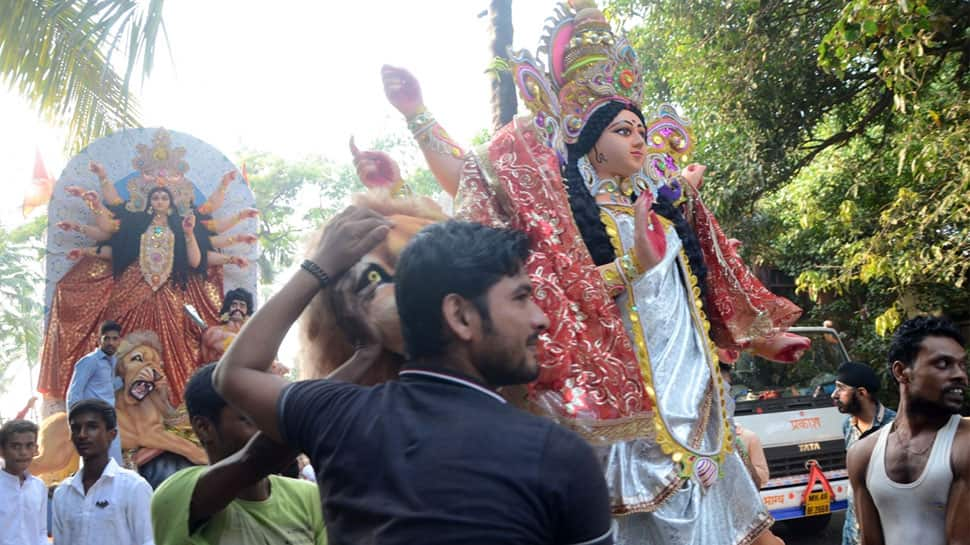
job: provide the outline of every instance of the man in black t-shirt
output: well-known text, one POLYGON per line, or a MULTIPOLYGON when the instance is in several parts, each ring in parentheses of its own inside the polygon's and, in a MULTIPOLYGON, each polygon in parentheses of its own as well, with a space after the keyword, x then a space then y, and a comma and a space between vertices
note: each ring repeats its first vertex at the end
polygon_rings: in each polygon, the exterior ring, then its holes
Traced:
POLYGON ((288 384, 268 372, 279 343, 310 300, 385 238, 392 224, 368 210, 351 207, 330 223, 313 256, 291 280, 252 317, 222 359, 214 378, 217 389, 229 402, 251 416, 265 434, 308 454, 316 470, 331 544, 368 543, 476 544, 493 543, 552 544, 610 544, 612 540, 609 499, 601 469, 590 447, 576 435, 550 421, 513 409, 494 391, 501 386, 527 383, 537 378, 536 343, 549 321, 532 299, 531 286, 523 265, 528 256, 528 240, 523 233, 460 222, 438 223, 420 232, 402 253, 395 272, 395 295, 409 361, 397 380, 369 388, 327 379, 288 384))

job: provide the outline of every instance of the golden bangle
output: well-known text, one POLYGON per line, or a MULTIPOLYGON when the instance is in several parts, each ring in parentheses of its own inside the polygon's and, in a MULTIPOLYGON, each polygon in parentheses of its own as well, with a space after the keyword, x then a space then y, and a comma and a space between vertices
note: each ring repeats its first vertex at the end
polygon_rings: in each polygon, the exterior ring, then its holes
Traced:
POLYGON ((417 138, 424 132, 431 128, 436 122, 435 117, 424 108, 413 116, 407 119, 408 128, 411 131, 415 138, 417 138))
POLYGON ((632 283, 634 281, 639 277, 641 273, 635 256, 630 251, 618 258, 618 265, 623 275, 627 281, 632 283))
POLYGON ((601 269, 601 275, 608 286, 620 285, 624 283, 617 269, 613 266, 606 266, 601 269))
POLYGON ((610 263, 599 267, 599 271, 609 294, 612 297, 616 297, 625 290, 625 284, 619 272, 618 272, 616 263, 610 263))

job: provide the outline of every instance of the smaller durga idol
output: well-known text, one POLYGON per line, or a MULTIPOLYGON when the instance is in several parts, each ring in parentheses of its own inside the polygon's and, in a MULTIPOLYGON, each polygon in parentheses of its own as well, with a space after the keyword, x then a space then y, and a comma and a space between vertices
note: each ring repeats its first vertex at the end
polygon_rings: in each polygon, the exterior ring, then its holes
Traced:
POLYGON ((169 400, 174 407, 181 404, 184 385, 201 361, 202 331, 183 310, 189 304, 206 323, 218 323, 225 289, 242 288, 255 293, 256 269, 248 264, 257 256, 254 198, 247 184, 236 181, 237 169, 222 153, 194 137, 161 129, 128 129, 97 140, 71 159, 56 185, 49 210, 45 321, 46 329, 38 390, 46 396, 47 412, 61 407, 75 362, 96 347, 99 325, 106 319, 120 323, 124 332, 147 331, 154 335, 154 343, 164 356, 162 371, 167 379, 169 400))

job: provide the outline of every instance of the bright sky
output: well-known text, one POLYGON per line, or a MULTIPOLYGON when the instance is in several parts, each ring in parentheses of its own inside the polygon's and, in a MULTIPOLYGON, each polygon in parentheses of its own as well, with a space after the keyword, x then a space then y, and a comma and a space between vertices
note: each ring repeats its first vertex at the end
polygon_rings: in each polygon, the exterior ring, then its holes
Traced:
MULTIPOLYGON (((167 0, 164 17, 171 46, 171 58, 162 39, 158 44, 152 76, 134 90, 140 103, 143 124, 189 133, 211 144, 232 158, 242 148, 265 150, 290 159, 316 153, 341 161, 349 160, 347 141, 352 134, 362 148, 386 132, 403 130, 404 119, 384 100, 379 69, 384 63, 409 68, 421 83, 426 104, 457 141, 466 142, 491 123, 490 90, 485 70, 491 59, 488 46, 487 19, 476 16, 488 8, 488 0, 420 0, 413 2, 374 0, 335 2, 281 0, 271 3, 255 0, 167 0)), ((17 95, 0 87, 0 176, 7 196, 0 201, 0 224, 10 226, 20 222, 20 200, 31 179, 35 148, 40 150, 51 175, 57 177, 69 158, 64 152, 64 129, 46 123, 17 95)), ((556 6, 555 0, 518 0, 512 3, 516 48, 535 50, 544 22, 556 6)), ((0 414, 8 416, 30 396, 25 364, 10 392, 0 402, 0 414)))

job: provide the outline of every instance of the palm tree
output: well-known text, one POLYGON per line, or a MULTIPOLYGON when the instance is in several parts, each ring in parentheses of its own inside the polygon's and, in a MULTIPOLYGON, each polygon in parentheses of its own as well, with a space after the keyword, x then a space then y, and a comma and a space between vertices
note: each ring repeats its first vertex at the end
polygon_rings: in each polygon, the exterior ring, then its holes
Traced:
MULTIPOLYGON (((511 0, 491 0, 487 14, 489 18, 489 32, 491 40, 490 46, 493 57, 508 62, 508 48, 513 44, 513 31, 511 7, 511 0)), ((517 110, 517 103, 516 92, 511 73, 507 70, 490 70, 492 94, 491 99, 493 115, 493 130, 497 130, 512 120, 517 110)))
POLYGON ((69 129, 68 146, 77 151, 95 138, 121 128, 139 126, 137 105, 129 93, 129 85, 138 63, 142 79, 151 72, 157 35, 164 30, 161 14, 164 0, 1 0, 0 5, 0 80, 23 96, 45 116, 56 121, 67 121, 69 129), (123 57, 124 75, 116 71, 118 57, 123 57))

